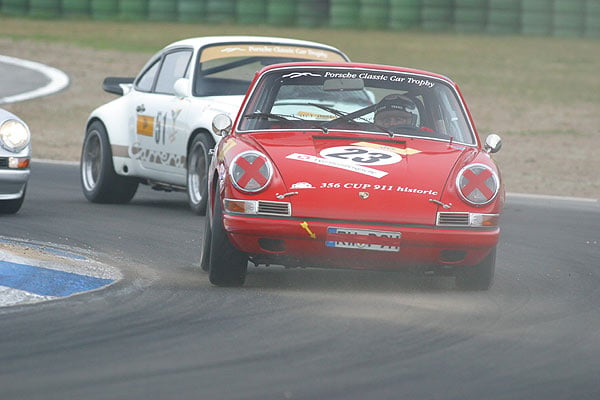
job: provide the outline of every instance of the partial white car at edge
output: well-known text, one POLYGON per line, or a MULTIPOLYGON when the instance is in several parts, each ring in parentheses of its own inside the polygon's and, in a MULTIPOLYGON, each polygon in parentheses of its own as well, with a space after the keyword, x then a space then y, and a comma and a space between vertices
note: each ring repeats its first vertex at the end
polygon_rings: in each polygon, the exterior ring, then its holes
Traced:
POLYGON ((30 143, 31 137, 29 129, 25 122, 13 114, 3 109, 0 109, 0 214, 13 214, 19 211, 23 203, 30 174, 31 147, 30 143))

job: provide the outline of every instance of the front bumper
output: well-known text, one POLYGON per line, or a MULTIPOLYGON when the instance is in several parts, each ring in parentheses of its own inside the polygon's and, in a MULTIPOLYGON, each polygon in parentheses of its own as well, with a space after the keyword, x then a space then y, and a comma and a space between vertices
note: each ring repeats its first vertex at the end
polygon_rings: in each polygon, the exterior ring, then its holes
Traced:
POLYGON ((20 198, 23 194, 30 175, 30 169, 8 169, 0 168, 0 200, 10 200, 20 198))
POLYGON ((237 248, 250 255, 250 259, 258 264, 279 264, 289 266, 310 266, 367 269, 392 269, 413 266, 435 267, 440 266, 465 266, 479 264, 498 243, 500 232, 499 227, 474 229, 443 228, 435 226, 416 226, 392 224, 365 223, 353 221, 333 221, 313 219, 281 218, 270 218, 242 215, 224 214, 224 225, 230 240, 237 248), (384 251, 330 247, 326 245, 330 227, 400 233, 399 251, 384 251))

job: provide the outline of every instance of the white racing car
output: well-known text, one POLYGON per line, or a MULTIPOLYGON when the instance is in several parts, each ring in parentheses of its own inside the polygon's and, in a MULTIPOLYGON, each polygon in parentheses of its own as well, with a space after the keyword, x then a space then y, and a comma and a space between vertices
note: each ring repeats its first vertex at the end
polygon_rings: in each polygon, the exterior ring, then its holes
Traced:
POLYGON ((207 173, 213 148, 220 137, 213 126, 213 117, 224 113, 234 118, 255 73, 265 65, 293 61, 346 62, 349 58, 337 48, 314 42, 280 38, 240 36, 220 36, 187 39, 170 44, 153 56, 136 78, 106 78, 103 83, 103 90, 122 96, 92 111, 87 123, 80 164, 81 181, 85 197, 91 202, 104 203, 126 203, 132 199, 140 183, 149 185, 154 189, 170 191, 175 190, 187 191, 190 208, 197 214, 204 214, 206 209, 207 173))

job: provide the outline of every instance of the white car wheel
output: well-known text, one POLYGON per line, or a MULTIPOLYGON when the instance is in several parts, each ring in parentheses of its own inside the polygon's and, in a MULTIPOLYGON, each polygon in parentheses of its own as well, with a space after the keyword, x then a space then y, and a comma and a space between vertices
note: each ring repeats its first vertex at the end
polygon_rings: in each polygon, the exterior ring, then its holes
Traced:
POLYGON ((117 175, 114 170, 112 159, 112 154, 107 134, 103 124, 98 121, 94 121, 90 126, 87 131, 82 150, 80 169, 80 175, 83 192, 85 196, 89 201, 97 203, 128 203, 133 197, 137 189, 139 183, 137 179, 117 175))

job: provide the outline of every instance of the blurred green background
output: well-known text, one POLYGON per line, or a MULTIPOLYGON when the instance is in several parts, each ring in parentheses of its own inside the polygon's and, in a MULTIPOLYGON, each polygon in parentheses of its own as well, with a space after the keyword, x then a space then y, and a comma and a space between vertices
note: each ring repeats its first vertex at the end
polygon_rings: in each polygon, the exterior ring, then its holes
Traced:
POLYGON ((90 17, 94 19, 146 20, 161 21, 255 24, 263 24, 279 26, 324 27, 404 30, 418 28, 428 31, 443 31, 534 34, 540 35, 600 37, 600 2, 596 0, 0 0, 0 11, 7 16, 30 16, 44 18, 73 17, 90 17))

